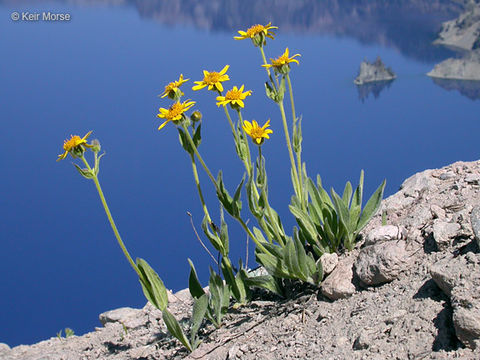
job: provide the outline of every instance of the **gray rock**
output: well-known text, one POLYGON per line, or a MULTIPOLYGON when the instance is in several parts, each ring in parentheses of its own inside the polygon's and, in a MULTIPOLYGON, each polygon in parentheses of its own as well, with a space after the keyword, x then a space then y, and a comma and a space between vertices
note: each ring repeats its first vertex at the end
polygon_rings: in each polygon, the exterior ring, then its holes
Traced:
POLYGON ((447 249, 452 243, 452 239, 459 234, 461 227, 458 223, 449 223, 436 219, 433 224, 433 236, 438 249, 443 250, 447 249))
POLYGON ((427 75, 431 77, 445 79, 472 80, 480 80, 480 48, 479 50, 473 51, 466 54, 460 58, 450 58, 445 60, 440 63, 435 65, 433 69, 427 75))
POLYGON ((356 289, 352 282, 353 276, 353 264, 354 258, 350 256, 339 261, 337 265, 330 275, 323 281, 321 289, 321 293, 325 296, 331 300, 335 300, 349 297, 354 294, 356 289))
POLYGON ((415 174, 408 178, 401 184, 400 188, 406 196, 417 197, 421 193, 426 190, 431 189, 435 186, 435 179, 431 176, 433 171, 431 170, 427 170, 422 172, 415 174))
POLYGON ((145 325, 148 320, 143 311, 139 309, 135 309, 127 307, 125 307, 105 312, 99 315, 99 320, 104 326, 108 323, 119 323, 123 325, 129 329, 134 329, 145 325))
POLYGON ((452 171, 448 171, 443 173, 438 177, 442 180, 448 180, 452 179, 456 177, 455 173, 452 172, 452 171))
POLYGON ((477 4, 468 9, 457 18, 443 23, 442 28, 438 36, 438 39, 434 41, 434 44, 446 46, 452 48, 470 51, 479 46, 480 31, 480 8, 477 4))
POLYGON ((356 350, 361 350, 369 348, 371 340, 369 333, 365 330, 362 330, 355 340, 353 344, 353 349, 356 350))
POLYGON ((359 279, 366 285, 373 286, 389 282, 397 278, 399 274, 409 266, 410 262, 410 258, 406 248, 406 242, 402 240, 397 240, 393 241, 389 241, 365 247, 361 251, 355 263, 355 272, 359 279))
POLYGON ((331 253, 324 253, 320 258, 321 263, 322 265, 324 276, 328 275, 329 274, 334 270, 338 263, 338 255, 335 253, 329 254, 331 253))
POLYGON ((380 242, 399 239, 405 239, 405 229, 399 226, 393 225, 385 225, 380 227, 375 228, 368 233, 365 241, 365 245, 372 245, 380 242))
POLYGON ((455 257, 451 256, 444 258, 431 267, 430 274, 435 282, 450 299, 453 310, 453 320, 456 336, 464 345, 472 349, 479 348, 480 342, 480 254, 466 253, 468 254, 455 257))
POLYGON ((469 174, 465 176, 465 182, 470 183, 468 184, 473 184, 478 185, 480 182, 480 175, 476 174, 469 174))
POLYGON ((353 82, 357 85, 360 85, 371 82, 384 81, 392 80, 397 77, 391 69, 392 68, 387 68, 378 56, 375 62, 371 63, 367 61, 363 61, 360 65, 359 73, 353 82))
POLYGON ((0 355, 2 355, 2 357, 6 355, 11 349, 9 345, 4 343, 0 343, 0 355))
POLYGON ((434 205, 431 205, 430 209, 434 218, 440 219, 441 220, 445 219, 446 215, 446 214, 445 210, 441 207, 437 205, 433 204, 434 205))
POLYGON ((479 250, 480 248, 480 206, 475 206, 472 211, 470 216, 471 224, 474 234, 476 240, 478 245, 479 250))

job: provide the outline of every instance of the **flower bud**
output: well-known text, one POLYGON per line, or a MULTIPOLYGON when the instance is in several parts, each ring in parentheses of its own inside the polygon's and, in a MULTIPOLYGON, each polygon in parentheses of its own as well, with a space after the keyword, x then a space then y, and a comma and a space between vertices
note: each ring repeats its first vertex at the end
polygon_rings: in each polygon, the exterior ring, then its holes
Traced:
POLYGON ((200 111, 196 110, 191 114, 191 116, 190 117, 193 122, 196 122, 201 120, 202 119, 202 115, 200 111))
POLYGON ((91 147, 91 148, 94 153, 96 153, 100 152, 101 148, 101 147, 100 143, 98 139, 94 139, 93 141, 92 139, 91 145, 90 143, 91 147))

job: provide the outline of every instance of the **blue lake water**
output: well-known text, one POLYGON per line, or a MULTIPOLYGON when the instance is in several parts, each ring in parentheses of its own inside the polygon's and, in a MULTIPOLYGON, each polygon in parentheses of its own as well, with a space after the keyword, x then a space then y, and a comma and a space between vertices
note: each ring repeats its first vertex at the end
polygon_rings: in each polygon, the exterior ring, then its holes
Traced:
MULTIPOLYGON (((299 7, 287 1, 277 3, 292 10, 267 11, 269 2, 248 9, 236 1, 227 1, 218 8, 200 2, 195 6, 184 0, 167 7, 163 1, 76 2, 78 3, 0 1, 0 106, 4 131, 0 145, 2 173, 0 180, 0 289, 0 341, 12 346, 44 340, 68 326, 81 335, 99 325, 98 313, 123 306, 142 307, 146 303, 136 276, 122 255, 105 216, 93 183, 80 177, 69 159, 56 163, 64 138, 93 130, 107 154, 102 160, 100 180, 111 210, 125 242, 133 256, 145 258, 173 291, 187 287, 189 257, 193 260, 203 283, 207 284, 208 266, 213 264, 196 239, 186 212, 192 213, 198 231, 203 216, 192 177, 189 158, 181 148, 173 124, 157 132, 160 121, 156 117, 159 107, 169 107, 169 101, 158 98, 167 83, 177 79, 180 73, 192 80, 183 87, 187 98, 195 100, 203 115, 203 140, 200 150, 214 173, 222 169, 231 192, 243 176, 243 168, 236 157, 228 124, 211 91, 190 91, 194 80, 202 80, 202 70, 217 71, 230 64, 228 88, 243 85, 254 93, 245 100, 244 119, 270 120, 274 132, 264 146, 272 205, 285 218, 284 225, 290 230, 294 224, 287 207, 291 194, 288 157, 277 106, 266 98, 263 86, 266 77, 258 50, 248 41, 233 41, 236 30, 270 21, 279 26, 277 39, 267 42, 267 57, 278 57, 288 46, 291 54, 300 53, 300 65, 291 66, 297 113, 303 115, 303 155, 310 176, 321 173, 326 188, 341 190, 348 179, 356 185, 361 168, 365 170, 365 192, 368 197, 385 177, 387 181, 385 196, 395 193, 404 179, 423 169, 440 167, 459 160, 478 160, 479 107, 478 84, 436 83, 424 74, 453 53, 431 45, 442 21, 455 17, 460 9, 450 1, 438 1, 415 9, 414 2, 400 1, 390 7, 383 1, 364 1, 352 6, 349 1, 305 2, 299 7), (383 89, 359 89, 352 83, 362 59, 374 60, 378 55, 399 77, 383 89), (11 13, 53 11, 72 14, 69 22, 12 21, 11 13)), ((245 255, 245 235, 231 220, 229 224, 233 260, 245 255)), ((204 173, 200 175, 210 207, 217 210, 215 195, 204 173)))

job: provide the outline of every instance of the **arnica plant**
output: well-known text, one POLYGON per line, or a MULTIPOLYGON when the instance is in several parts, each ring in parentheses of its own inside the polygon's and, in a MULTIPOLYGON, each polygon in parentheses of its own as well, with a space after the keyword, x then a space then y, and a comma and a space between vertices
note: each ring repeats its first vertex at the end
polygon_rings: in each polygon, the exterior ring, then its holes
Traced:
POLYGON ((360 232, 379 208, 385 185, 384 180, 362 209, 364 173, 360 174, 359 185, 354 189, 348 181, 341 195, 331 189, 330 194, 323 188, 321 178, 317 175, 315 181, 308 176, 306 164, 302 160, 302 121, 296 114, 290 71, 292 63, 299 64, 299 54, 291 55, 288 48, 279 56, 267 62, 265 52, 266 42, 274 39, 276 26, 268 25, 255 25, 235 36, 235 40, 249 39, 259 49, 266 75, 265 89, 267 97, 278 105, 290 164, 293 192, 289 209, 298 224, 290 235, 286 233, 280 217, 270 204, 266 161, 261 153, 279 124, 269 121, 243 120, 242 112, 252 94, 242 83, 225 90, 226 82, 230 81, 228 64, 219 71, 203 71, 203 79, 194 82, 192 98, 196 91, 211 91, 215 96, 216 105, 222 109, 229 124, 236 153, 244 168, 244 176, 233 191, 228 191, 221 170, 214 176, 200 152, 202 124, 210 125, 202 116, 194 100, 186 99, 182 89, 189 80, 180 75, 178 79, 166 85, 161 97, 171 103, 160 108, 157 117, 163 120, 158 129, 174 125, 178 130, 180 144, 190 159, 193 175, 204 215, 201 226, 204 235, 218 254, 217 258, 208 251, 217 266, 218 272, 211 268, 208 292, 200 285, 194 265, 190 260, 189 289, 194 301, 190 326, 181 325, 168 310, 168 297, 163 281, 144 259, 138 258, 134 262, 120 236, 104 197, 98 178, 101 157, 99 140, 88 141, 91 131, 82 138, 77 135, 65 140, 62 153, 57 160, 65 159, 69 154, 83 163, 84 167, 75 164, 77 171, 86 178, 93 180, 117 240, 128 261, 138 276, 143 291, 148 301, 163 312, 163 319, 169 332, 191 352, 201 343, 197 331, 208 322, 219 328, 229 308, 241 306, 249 301, 253 287, 262 288, 282 296, 287 282, 294 280, 320 287, 324 275, 320 259, 323 254, 353 250, 360 232), (237 222, 255 244, 255 260, 266 270, 265 275, 254 275, 239 261, 240 266, 235 269, 230 258, 228 227, 224 212, 237 222), (221 209, 219 221, 212 221, 198 173, 198 163, 207 176, 215 191, 221 209), (256 226, 249 226, 241 200, 246 197, 250 214, 256 219, 256 226), (287 91, 292 122, 288 123, 284 101, 287 91), (92 167, 85 157, 87 150, 93 152, 94 162, 92 167))

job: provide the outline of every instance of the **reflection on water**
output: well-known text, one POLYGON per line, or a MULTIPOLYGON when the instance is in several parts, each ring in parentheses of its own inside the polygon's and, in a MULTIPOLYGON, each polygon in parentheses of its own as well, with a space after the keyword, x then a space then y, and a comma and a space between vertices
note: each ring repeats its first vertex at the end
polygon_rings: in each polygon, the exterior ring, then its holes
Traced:
POLYGON ((285 32, 320 34, 327 34, 352 37, 364 44, 378 44, 394 48, 410 58, 429 62, 443 59, 451 55, 450 51, 431 45, 441 27, 442 22, 456 17, 463 9, 459 3, 448 0, 399 0, 395 1, 375 0, 327 0, 323 1, 311 0, 269 0, 254 2, 248 7, 243 0, 180 0, 174 1, 154 0, 0 0, 0 4, 13 6, 26 4, 53 3, 92 5, 99 4, 134 6, 142 17, 153 19, 167 25, 188 25, 213 31, 226 31, 230 32, 240 29, 244 29, 254 23, 264 23, 271 21, 285 32))
POLYGON ((388 80, 384 81, 380 81, 368 83, 366 83, 362 85, 356 85, 358 93, 359 98, 362 102, 363 103, 369 96, 371 94, 373 95, 374 99, 378 99, 382 91, 390 87, 394 80, 388 80))
POLYGON ((456 80, 448 79, 432 78, 433 82, 444 89, 449 91, 453 90, 457 90, 460 94, 467 97, 472 100, 480 100, 480 81, 466 80, 456 80))

